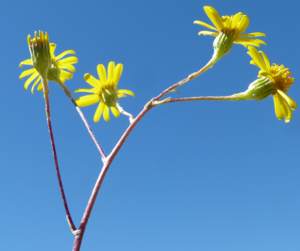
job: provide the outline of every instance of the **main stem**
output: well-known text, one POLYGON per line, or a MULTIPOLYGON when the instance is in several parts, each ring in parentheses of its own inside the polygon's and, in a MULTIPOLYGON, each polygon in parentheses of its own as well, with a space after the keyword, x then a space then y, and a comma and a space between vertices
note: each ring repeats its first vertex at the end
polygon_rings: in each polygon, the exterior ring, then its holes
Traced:
POLYGON ((43 78, 42 84, 43 84, 44 95, 45 105, 45 109, 49 134, 52 152, 55 165, 55 168, 59 186, 60 193, 62 198, 65 210, 68 223, 72 232, 76 231, 76 227, 72 218, 69 208, 63 184, 59 166, 58 159, 55 142, 51 119, 50 105, 49 94, 48 86, 48 82, 46 78, 43 78))
POLYGON ((184 85, 197 77, 212 67, 216 62, 216 58, 213 56, 206 65, 199 70, 189 75, 182 80, 177 82, 161 92, 159 95, 149 101, 140 112, 132 121, 131 123, 124 132, 115 146, 111 152, 106 159, 97 179, 89 199, 86 208, 82 217, 81 222, 74 240, 73 245, 73 251, 80 251, 81 246, 83 238, 86 228, 88 222, 98 194, 105 177, 110 167, 112 162, 131 132, 148 111, 150 111, 154 106, 155 102, 160 101, 160 99, 171 92, 175 90, 179 87, 184 85))

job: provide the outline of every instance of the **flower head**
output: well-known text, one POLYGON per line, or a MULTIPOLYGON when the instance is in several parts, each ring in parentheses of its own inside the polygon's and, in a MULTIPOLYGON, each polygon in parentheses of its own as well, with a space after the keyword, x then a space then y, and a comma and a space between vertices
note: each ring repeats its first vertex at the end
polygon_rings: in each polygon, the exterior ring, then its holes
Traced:
POLYGON ((219 53, 218 57, 220 58, 230 50, 233 44, 240 44, 246 47, 250 45, 259 47, 262 44, 266 44, 263 40, 255 38, 258 37, 265 36, 265 34, 261 32, 245 33, 245 32, 248 27, 250 22, 248 16, 241 12, 235 14, 230 16, 220 16, 217 10, 210 6, 204 6, 204 10, 213 25, 207 23, 199 20, 194 21, 194 25, 195 24, 202 26, 210 30, 209 31, 205 30, 198 33, 200 35, 211 36, 215 37, 214 44, 215 53, 219 53))
POLYGON ((292 111, 296 109, 297 105, 295 101, 287 95, 288 90, 294 81, 290 70, 283 65, 271 64, 269 59, 263 51, 259 51, 254 47, 249 46, 248 53, 252 59, 250 63, 256 65, 260 70, 258 74, 258 79, 252 83, 249 87, 247 91, 252 99, 261 99, 273 94, 275 113, 279 120, 285 119, 283 120, 287 123, 291 121, 292 115, 292 111), (255 83, 261 83, 259 85, 255 83))
MULTIPOLYGON (((32 83, 31 90, 32 94, 37 86, 38 91, 41 91, 43 89, 42 84, 42 74, 40 69, 44 68, 45 73, 43 73, 47 78, 48 80, 56 82, 62 84, 66 81, 72 78, 73 74, 75 71, 74 63, 75 65, 78 61, 78 59, 75 55, 75 51, 71 50, 67 50, 63 52, 56 56, 55 54, 56 44, 54 43, 49 43, 49 53, 50 61, 46 64, 50 64, 45 67, 37 65, 38 60, 36 60, 42 56, 34 56, 38 53, 33 53, 32 50, 33 45, 35 42, 35 38, 31 39, 29 36, 28 43, 31 54, 31 58, 25 60, 20 63, 19 67, 28 66, 32 66, 32 68, 27 69, 22 72, 19 77, 20 79, 28 77, 25 82, 24 87, 26 91, 32 83)), ((47 34, 47 40, 48 38, 47 32, 44 38, 47 34)))
POLYGON ((108 65, 107 70, 103 64, 99 64, 97 67, 98 79, 88 73, 84 75, 84 80, 92 87, 85 89, 79 89, 75 92, 89 93, 90 94, 81 97, 76 100, 77 106, 84 107, 99 103, 93 118, 94 122, 98 122, 103 115, 104 121, 109 121, 110 117, 110 110, 116 118, 119 116, 121 112, 118 102, 119 99, 128 96, 134 96, 134 93, 132 91, 125 89, 118 89, 118 85, 123 69, 123 65, 119 63, 120 64, 116 64, 111 60, 108 65))
POLYGON ((66 81, 71 79, 76 70, 74 66, 74 64, 78 63, 78 59, 75 55, 75 51, 73 50, 68 50, 64 51, 56 56, 55 55, 56 45, 55 43, 51 43, 50 45, 51 61, 52 59, 51 66, 48 71, 48 78, 50 81, 54 81, 58 83, 64 84, 66 81))

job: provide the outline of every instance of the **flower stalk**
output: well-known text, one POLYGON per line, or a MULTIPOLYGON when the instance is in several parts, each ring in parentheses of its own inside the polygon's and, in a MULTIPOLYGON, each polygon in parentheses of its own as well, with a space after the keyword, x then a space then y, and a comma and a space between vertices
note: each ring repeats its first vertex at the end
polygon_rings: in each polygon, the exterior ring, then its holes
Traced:
POLYGON ((63 184, 59 165, 58 160, 57 152, 55 142, 54 136, 51 119, 51 114, 50 105, 49 94, 48 83, 47 78, 43 77, 42 78, 42 83, 44 92, 45 110, 50 140, 51 146, 55 167, 60 192, 63 202, 64 207, 66 214, 67 221, 70 227, 71 232, 74 233, 75 230, 76 232, 76 227, 72 218, 68 204, 67 198, 65 193, 63 184))
POLYGON ((96 147, 103 163, 104 163, 105 159, 106 159, 106 155, 103 149, 103 148, 97 139, 93 131, 80 107, 77 105, 76 101, 73 97, 67 86, 60 82, 59 85, 63 90, 65 94, 69 99, 74 106, 86 129, 89 135, 96 147))
POLYGON ((199 70, 194 72, 190 74, 185 78, 173 84, 161 92, 161 93, 153 99, 156 101, 158 101, 165 96, 172 92, 176 91, 177 88, 181 87, 190 82, 204 73, 214 66, 217 62, 218 60, 217 55, 218 54, 214 53, 210 60, 201 68, 199 70))
POLYGON ((158 101, 153 101, 153 106, 156 106, 170 103, 181 102, 200 101, 236 101, 249 100, 248 95, 244 92, 240 92, 242 93, 239 93, 227 96, 202 96, 188 97, 170 98, 166 98, 162 100, 158 101))

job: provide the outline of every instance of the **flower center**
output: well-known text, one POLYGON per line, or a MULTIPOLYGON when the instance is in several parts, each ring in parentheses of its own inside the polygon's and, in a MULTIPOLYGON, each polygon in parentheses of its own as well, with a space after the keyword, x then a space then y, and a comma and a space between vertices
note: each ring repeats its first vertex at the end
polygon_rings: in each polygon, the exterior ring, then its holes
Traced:
POLYGON ((51 81, 57 81, 55 82, 59 81, 60 70, 55 61, 55 60, 52 59, 52 62, 47 74, 48 74, 48 79, 51 81))
POLYGON ((117 93, 114 87, 104 87, 100 92, 99 97, 100 95, 100 100, 108 106, 115 106, 116 103, 118 98, 117 95, 117 93))
POLYGON ((239 33, 239 31, 237 29, 233 28, 224 27, 222 30, 223 33, 227 35, 227 36, 232 38, 232 40, 235 40, 237 36, 239 33))
POLYGON ((224 26, 221 31, 225 34, 230 37, 234 40, 237 38, 240 32, 239 28, 233 23, 233 20, 234 16, 224 16, 222 17, 224 26))
POLYGON ((270 68, 268 72, 261 72, 260 71, 259 76, 264 76, 268 77, 272 79, 274 84, 276 88, 285 92, 287 92, 291 85, 293 84, 294 80, 294 79, 290 70, 283 65, 281 65, 273 64, 270 68))

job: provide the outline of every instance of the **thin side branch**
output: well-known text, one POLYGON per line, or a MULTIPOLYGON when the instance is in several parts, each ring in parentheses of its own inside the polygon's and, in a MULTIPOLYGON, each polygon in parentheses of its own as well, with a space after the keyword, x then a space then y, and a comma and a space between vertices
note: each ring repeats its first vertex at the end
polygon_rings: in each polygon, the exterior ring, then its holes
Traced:
POLYGON ((161 98, 174 91, 178 88, 188 83, 202 74, 214 66, 217 61, 216 55, 214 53, 213 55, 206 65, 205 65, 200 69, 197 71, 190 74, 185 78, 175 83, 164 90, 157 96, 153 99, 156 101, 160 100, 161 98))
POLYGON ((79 115, 89 135, 96 147, 98 151, 100 156, 103 163, 105 162, 106 156, 104 151, 101 145, 98 141, 85 116, 81 109, 77 106, 76 102, 68 88, 62 83, 59 83, 59 85, 63 90, 66 95, 70 100, 75 107, 75 108, 79 115))
POLYGON ((235 94, 227 96, 204 96, 188 97, 170 98, 166 98, 162 100, 152 102, 154 106, 170 103, 182 102, 201 101, 233 101, 246 100, 241 97, 243 97, 243 93, 237 93, 239 94, 235 94))

